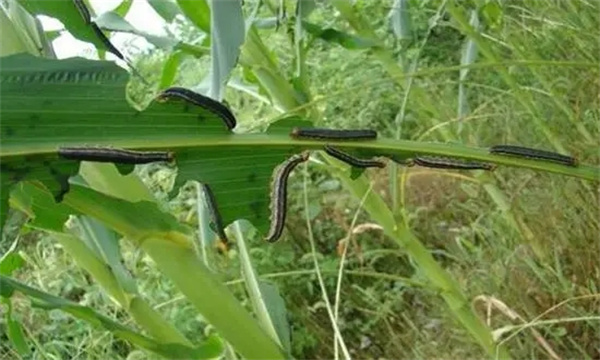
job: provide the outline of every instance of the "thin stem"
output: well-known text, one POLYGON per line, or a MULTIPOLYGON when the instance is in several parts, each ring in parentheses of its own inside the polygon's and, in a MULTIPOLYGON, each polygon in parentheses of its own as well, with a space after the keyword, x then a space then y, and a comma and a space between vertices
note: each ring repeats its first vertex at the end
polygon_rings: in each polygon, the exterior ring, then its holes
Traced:
MULTIPOLYGON (((350 241, 353 235, 353 231, 359 215, 362 208, 367 197, 372 189, 372 183, 371 183, 368 190, 363 197, 356 212, 355 213, 346 237, 342 241, 346 242, 343 247, 343 250, 340 263, 337 280, 334 308, 334 318, 336 323, 338 322, 338 318, 340 301, 341 287, 347 251, 350 241)), ((334 349, 335 359, 338 359, 338 342, 334 340, 334 349)))
POLYGON ((331 306, 323 280, 317 259, 317 255, 314 238, 310 221, 308 197, 308 191, 307 187, 308 179, 307 165, 305 163, 304 170, 303 195, 305 214, 308 235, 312 253, 312 257, 315 267, 315 271, 326 307, 334 332, 334 339, 338 341, 345 359, 351 359, 350 355, 341 335, 335 318, 332 311, 331 306))

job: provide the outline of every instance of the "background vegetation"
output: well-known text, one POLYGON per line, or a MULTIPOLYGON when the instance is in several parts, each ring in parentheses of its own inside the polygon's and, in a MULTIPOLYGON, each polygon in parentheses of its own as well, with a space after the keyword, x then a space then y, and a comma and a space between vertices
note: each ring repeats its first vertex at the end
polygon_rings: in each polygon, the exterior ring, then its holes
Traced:
MULTIPOLYGON (((460 2, 459 10, 441 1, 425 1, 358 1, 353 5, 362 22, 380 38, 402 68, 422 71, 471 63, 478 59, 552 61, 555 66, 512 66, 472 69, 462 77, 456 69, 408 80, 394 81, 375 49, 348 49, 334 42, 315 39, 306 55, 307 87, 322 117, 316 119, 319 126, 376 129, 382 137, 457 143, 483 147, 504 142, 551 149, 559 147, 588 164, 599 165, 600 105, 598 68, 560 66, 561 62, 578 61, 599 64, 600 8, 598 1, 510 1, 460 2), (404 38, 391 30, 389 13, 404 2, 411 22, 404 38), (479 8, 479 36, 465 37, 460 10, 479 8), (465 59, 467 46, 477 46, 479 56, 465 59)), ((414 234, 423 241, 439 263, 455 279, 492 330, 533 321, 535 325, 517 333, 507 332, 504 344, 514 358, 600 358, 598 345, 600 289, 598 185, 569 177, 517 168, 500 167, 491 178, 468 172, 439 171, 420 168, 368 171, 373 190, 407 219, 414 234)), ((308 185, 300 175, 293 178, 285 238, 275 245, 265 244, 257 233, 246 241, 256 274, 276 285, 284 300, 291 329, 291 353, 296 358, 333 358, 339 355, 314 264, 317 260, 329 300, 337 308, 339 329, 351 356, 358 358, 480 358, 486 355, 468 332, 461 327, 406 253, 385 236, 364 210, 360 199, 352 196, 326 168, 309 166, 308 185), (343 263, 343 279, 338 287, 339 267, 343 263)), ((13 275, 26 284, 93 308, 125 324, 133 325, 130 317, 82 270, 53 238, 36 231, 20 231, 25 216, 12 214, 5 237, 19 240, 19 252, 26 264, 13 275)), ((142 359, 158 357, 66 314, 31 308, 24 302, 14 302, 13 311, 33 345, 32 359, 142 359)), ((124 264, 136 279, 139 290, 166 319, 191 340, 210 331, 210 326, 143 252, 128 242, 121 242, 124 264)), ((174 199, 167 198, 175 171, 150 164, 135 171, 181 222, 197 227, 195 187, 186 185, 174 199)), ((241 278, 240 252, 235 244, 227 250, 215 242, 206 255, 207 262, 249 310, 251 300, 241 278)), ((224 98, 237 116, 240 129, 262 129, 278 112, 276 108, 230 86, 224 98)), ((294 2, 288 1, 288 20, 282 19, 281 26, 258 31, 286 75, 295 73, 290 40, 294 2)), ((160 86, 162 70, 172 53, 155 49, 133 54, 135 66, 156 90, 160 86)), ((360 33, 334 5, 324 2, 312 13, 309 21, 350 33, 360 33)), ((173 83, 190 87, 196 85, 210 69, 207 58, 184 57, 173 83)), ((153 92, 132 77, 129 97, 141 105, 151 100, 153 92)), ((198 31, 186 20, 178 17, 172 25, 179 39, 195 39, 198 31)), ((0 355, 7 359, 20 357, 7 340, 4 322, 0 336, 0 355)), ((261 16, 270 17, 278 10, 263 6, 261 16)), ((10 247, 11 241, 2 241, 2 254, 10 247)), ((235 69, 234 77, 243 76, 241 68, 235 69)))

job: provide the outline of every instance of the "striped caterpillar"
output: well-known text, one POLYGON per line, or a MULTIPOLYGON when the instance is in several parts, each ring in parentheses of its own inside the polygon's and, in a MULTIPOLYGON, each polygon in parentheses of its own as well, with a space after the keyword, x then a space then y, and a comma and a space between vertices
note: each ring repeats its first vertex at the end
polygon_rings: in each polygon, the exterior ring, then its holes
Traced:
POLYGON ((371 140, 377 138, 377 131, 367 129, 357 130, 343 130, 320 128, 303 128, 295 127, 290 134, 291 137, 296 138, 309 138, 316 139, 339 140, 341 141, 346 140, 371 140))
POLYGON ((382 161, 374 159, 363 159, 357 158, 347 153, 329 145, 325 145, 324 149, 327 154, 331 156, 348 164, 357 168, 367 168, 372 167, 383 168, 387 165, 382 161))
POLYGON ((201 184, 203 191, 206 203, 216 232, 219 237, 225 244, 225 245, 229 244, 229 241, 226 234, 225 234, 223 221, 217 206, 217 203, 213 192, 208 184, 201 184))
POLYGON ((303 153, 293 155, 284 162, 278 166, 274 173, 271 192, 271 202, 270 206, 271 212, 271 221, 270 230, 264 239, 268 242, 275 242, 280 238, 284 228, 287 209, 287 184, 288 178, 292 170, 299 164, 308 160, 309 156, 309 152, 301 152, 303 153))
POLYGON ((484 170, 494 170, 496 166, 493 164, 474 161, 464 161, 455 159, 440 157, 421 156, 417 156, 411 161, 416 165, 433 168, 450 169, 477 170, 477 169, 484 170))
POLYGON ((560 154, 553 152, 542 150, 513 145, 497 145, 490 148, 490 153, 495 154, 514 156, 533 159, 545 160, 565 165, 574 167, 578 166, 578 160, 574 157, 560 154))
POLYGON ((73 160, 99 162, 106 162, 122 164, 143 164, 155 162, 170 162, 174 160, 174 155, 172 152, 154 151, 137 151, 121 149, 94 147, 60 147, 58 150, 58 155, 63 158, 73 160))
POLYGON ((230 131, 236 127, 236 119, 229 109, 221 103, 210 98, 181 87, 172 87, 162 91, 158 96, 156 100, 160 102, 167 101, 172 98, 177 98, 208 110, 209 111, 220 118, 225 124, 230 131))

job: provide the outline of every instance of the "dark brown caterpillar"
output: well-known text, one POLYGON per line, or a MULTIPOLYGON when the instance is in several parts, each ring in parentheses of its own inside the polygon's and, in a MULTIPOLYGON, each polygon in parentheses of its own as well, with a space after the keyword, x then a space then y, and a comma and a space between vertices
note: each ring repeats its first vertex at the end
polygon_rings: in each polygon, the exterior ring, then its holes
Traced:
POLYGON ((413 160, 414 164, 425 167, 445 169, 479 170, 487 170, 491 171, 495 169, 496 165, 494 164, 480 162, 474 161, 466 161, 448 158, 440 157, 420 156, 416 156, 413 160))
POLYGON ((84 0, 73 0, 73 2, 84 21, 87 26, 91 23, 91 15, 88 8, 87 7, 84 2, 84 0))
POLYGON ((401 157, 396 155, 384 155, 388 158, 394 162, 400 165, 404 166, 411 167, 415 165, 414 159, 410 158, 401 157))
POLYGON ((58 155, 63 158, 73 160, 99 162, 107 162, 121 164, 143 164, 155 162, 170 162, 174 160, 174 155, 172 152, 154 151, 137 151, 120 149, 96 147, 60 147, 58 150, 58 155))
POLYGON ((236 128, 236 119, 229 109, 221 103, 210 98, 181 87, 171 87, 161 92, 155 100, 163 102, 171 98, 181 99, 190 103, 208 110, 221 119, 229 130, 236 128))
POLYGON ((112 44, 108 38, 102 31, 95 22, 91 22, 90 24, 93 30, 96 35, 104 45, 108 51, 115 55, 116 56, 120 59, 126 62, 128 62, 122 53, 112 44))
POLYGON ((217 204, 214 194, 208 184, 202 184, 203 191, 205 196, 206 203, 214 225, 216 233, 224 244, 228 246, 229 242, 226 234, 224 230, 224 226, 217 204))
POLYGON ((348 164, 357 168, 368 168, 372 167, 383 168, 387 165, 382 161, 374 159, 360 159, 353 156, 347 153, 329 145, 325 145, 324 149, 327 154, 331 156, 348 164))
POLYGON ((339 140, 371 140, 377 138, 377 131, 367 129, 351 130, 341 130, 321 128, 305 128, 295 127, 290 134, 291 137, 298 138, 311 138, 316 139, 339 140))
POLYGON ((569 156, 549 151, 536 149, 513 145, 497 145, 490 148, 490 153, 495 154, 514 156, 533 159, 545 160, 565 165, 574 167, 578 166, 578 160, 574 157, 569 156))
POLYGON ((96 35, 104 45, 109 52, 110 52, 126 63, 134 75, 136 75, 144 84, 149 85, 145 79, 126 57, 111 43, 108 37, 104 34, 100 28, 95 22, 91 22, 90 25, 92 29, 96 35))
POLYGON ((309 159, 309 152, 304 152, 292 156, 278 166, 274 173, 271 192, 271 202, 270 206, 271 212, 271 221, 270 230, 264 239, 268 242, 275 242, 280 238, 284 228, 287 208, 287 184, 288 178, 292 170, 299 164, 309 159))

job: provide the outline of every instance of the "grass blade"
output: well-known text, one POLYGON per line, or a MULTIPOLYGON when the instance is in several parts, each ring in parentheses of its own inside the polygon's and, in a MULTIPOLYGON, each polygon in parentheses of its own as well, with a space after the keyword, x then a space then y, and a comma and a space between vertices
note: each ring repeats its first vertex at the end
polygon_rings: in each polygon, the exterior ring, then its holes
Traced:
POLYGON ((96 326, 102 327, 119 337, 147 350, 157 353, 168 358, 179 359, 206 359, 215 357, 219 355, 223 352, 223 345, 219 339, 215 338, 210 338, 197 348, 191 348, 183 345, 170 343, 161 343, 142 335, 99 313, 92 309, 28 286, 16 280, 0 274, 0 286, 2 297, 11 297, 14 292, 19 292, 33 300, 34 306, 46 309, 57 309, 68 313, 75 317, 90 323, 96 326))
POLYGON ((181 10, 174 1, 170 0, 148 0, 148 4, 153 8, 156 13, 162 17, 165 21, 169 23, 173 21, 177 15, 182 14, 181 10))
POLYGON ((401 40, 412 39, 412 24, 410 16, 409 4, 409 0, 396 0, 392 8, 389 13, 389 16, 392 30, 397 39, 401 40))
MULTIPOLYGON (((206 0, 176 0, 179 7, 185 16, 197 27, 207 34, 210 34, 211 30, 211 10, 206 0)), ((156 0, 161 1, 163 0, 156 0)))
MULTIPOLYGON (((465 89, 464 82, 467 77, 469 71, 468 67, 460 70, 459 83, 458 110, 458 117, 461 119, 469 114, 469 106, 467 100, 466 87, 465 89)), ((471 65, 477 60, 477 45, 470 37, 464 46, 461 57, 461 66, 471 65)), ((479 29, 479 22, 477 10, 472 10, 471 13, 470 24, 477 32, 479 29)))
POLYGON ((0 274, 8 276, 12 274, 16 270, 17 270, 23 266, 25 261, 22 256, 18 253, 16 251, 18 243, 18 238, 13 241, 13 242, 9 248, 2 256, 0 259, 0 274))
POLYGON ((234 222, 234 232, 239 253, 242 270, 242 276, 247 291, 256 315, 261 325, 273 340, 289 352, 291 347, 290 340, 289 324, 287 322, 287 315, 284 302, 279 293, 276 286, 260 280, 257 275, 252 264, 246 245, 243 232, 239 221, 234 222))
POLYGON ((13 306, 10 298, 2 298, 1 302, 5 304, 7 308, 5 315, 5 319, 7 328, 6 334, 10 342, 16 351, 20 356, 28 356, 31 352, 30 348, 26 340, 21 323, 13 317, 13 306))
POLYGON ((229 78, 231 72, 236 65, 240 52, 240 47, 244 43, 245 31, 245 24, 242 9, 242 5, 240 1, 230 1, 210 0, 211 14, 211 69, 209 75, 211 83, 208 96, 219 101, 223 98, 226 83, 229 78))

